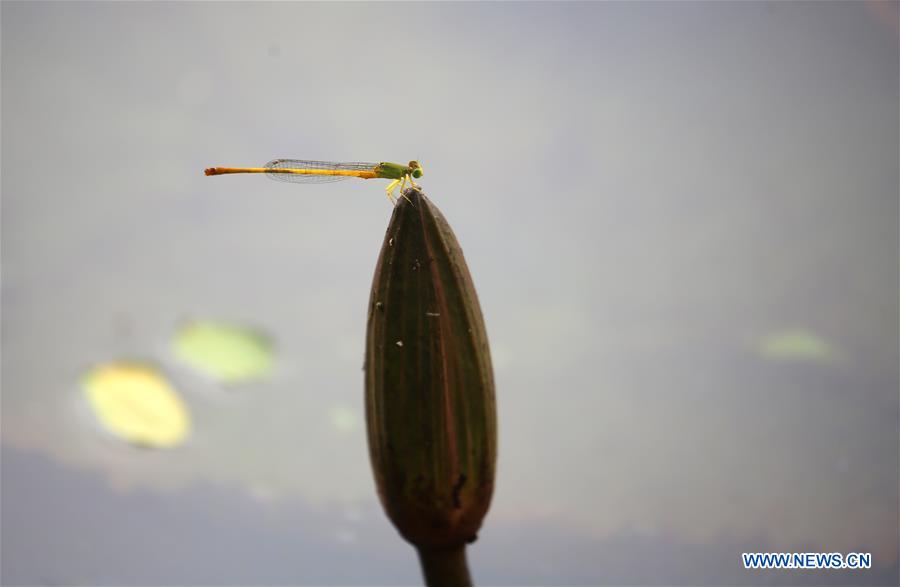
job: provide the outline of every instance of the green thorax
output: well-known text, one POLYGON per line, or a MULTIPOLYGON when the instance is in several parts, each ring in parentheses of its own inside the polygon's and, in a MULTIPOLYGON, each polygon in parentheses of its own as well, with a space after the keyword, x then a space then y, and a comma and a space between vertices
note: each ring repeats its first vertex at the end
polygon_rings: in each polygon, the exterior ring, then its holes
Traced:
POLYGON ((421 168, 417 162, 411 161, 408 165, 386 162, 382 162, 377 165, 374 170, 378 177, 388 179, 401 179, 408 175, 415 177, 419 177, 422 175, 421 168))

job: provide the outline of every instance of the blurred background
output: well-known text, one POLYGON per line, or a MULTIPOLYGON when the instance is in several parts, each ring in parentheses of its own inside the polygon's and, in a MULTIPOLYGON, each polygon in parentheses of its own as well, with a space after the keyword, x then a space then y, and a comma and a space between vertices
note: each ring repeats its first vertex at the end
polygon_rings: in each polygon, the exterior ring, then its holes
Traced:
POLYGON ((898 303, 898 157, 898 3, 605 3, 553 4, 307 3, 2 3, 2 583, 12 585, 194 585, 417 584, 421 579, 414 551, 397 535, 377 503, 364 434, 362 366, 367 305, 374 266, 391 211, 380 181, 291 186, 258 176, 203 177, 205 166, 258 166, 273 158, 423 162, 425 191, 450 221, 467 255, 490 334, 498 392, 501 455, 493 507, 469 556, 475 582, 487 585, 579 585, 898 584, 898 303), (744 571, 739 554, 744 551, 872 552, 873 568, 866 571, 744 571))

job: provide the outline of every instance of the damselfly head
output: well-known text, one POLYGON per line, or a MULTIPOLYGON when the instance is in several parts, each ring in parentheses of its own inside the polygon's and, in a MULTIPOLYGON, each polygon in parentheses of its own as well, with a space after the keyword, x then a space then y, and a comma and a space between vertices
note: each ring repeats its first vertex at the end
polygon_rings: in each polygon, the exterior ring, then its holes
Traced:
POLYGON ((411 176, 414 178, 419 178, 423 176, 423 171, 421 166, 418 161, 414 160, 410 161, 408 166, 411 171, 411 176))

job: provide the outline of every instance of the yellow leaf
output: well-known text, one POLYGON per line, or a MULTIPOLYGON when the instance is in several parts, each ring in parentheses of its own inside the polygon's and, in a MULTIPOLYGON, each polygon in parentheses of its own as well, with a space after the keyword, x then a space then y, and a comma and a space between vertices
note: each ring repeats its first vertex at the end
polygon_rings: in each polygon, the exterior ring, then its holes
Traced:
POLYGON ((105 428, 118 437, 135 445, 159 448, 168 448, 176 446, 185 440, 190 431, 190 418, 186 405, 162 374, 151 365, 133 362, 116 362, 96 366, 85 375, 82 382, 84 391, 95 414, 105 428))

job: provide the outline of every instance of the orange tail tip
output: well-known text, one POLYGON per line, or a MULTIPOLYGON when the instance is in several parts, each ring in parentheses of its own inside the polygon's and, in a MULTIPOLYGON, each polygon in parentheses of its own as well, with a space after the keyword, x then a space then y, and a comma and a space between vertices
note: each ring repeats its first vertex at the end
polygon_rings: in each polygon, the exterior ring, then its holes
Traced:
POLYGON ((217 168, 211 168, 206 168, 204 172, 206 176, 216 175, 217 173, 217 168))

